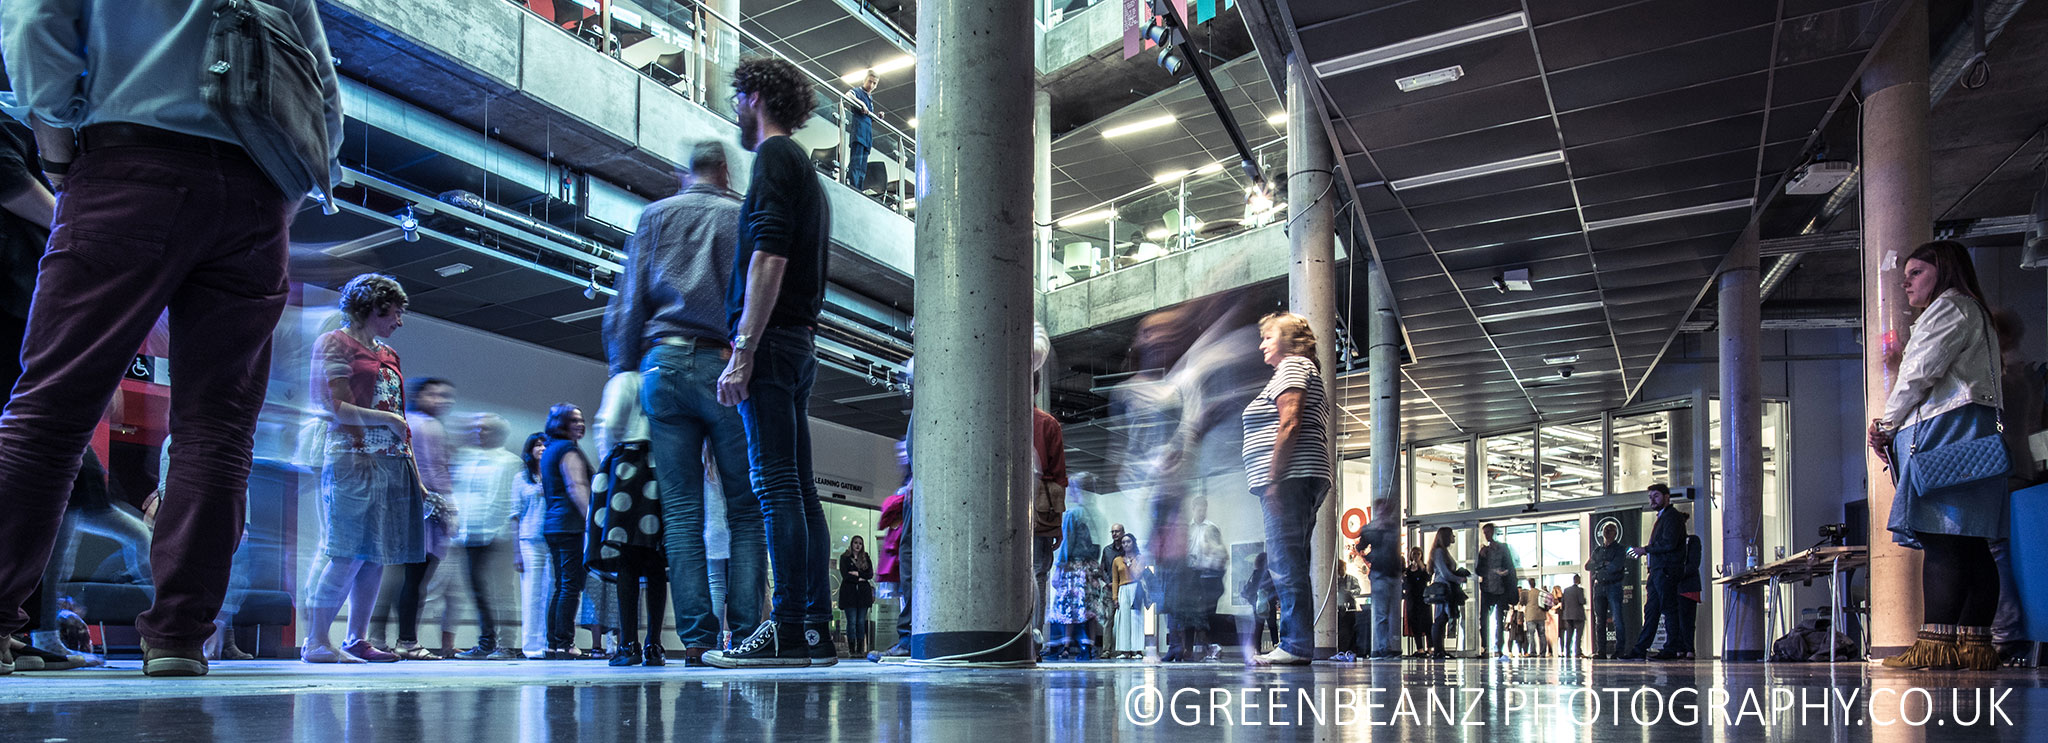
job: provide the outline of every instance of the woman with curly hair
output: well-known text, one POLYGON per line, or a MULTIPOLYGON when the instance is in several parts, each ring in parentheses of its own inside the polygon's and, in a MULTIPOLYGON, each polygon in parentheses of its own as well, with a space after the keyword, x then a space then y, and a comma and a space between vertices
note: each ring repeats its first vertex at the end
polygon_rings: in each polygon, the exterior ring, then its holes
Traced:
POLYGON ((405 384, 397 352, 383 342, 402 326, 408 296, 395 278, 375 273, 356 276, 343 286, 339 303, 345 326, 318 337, 313 355, 313 391, 329 415, 322 483, 323 544, 307 602, 307 639, 300 656, 307 663, 392 662, 399 657, 373 648, 364 635, 385 565, 419 563, 425 561, 425 493, 413 456, 405 410, 405 384), (345 599, 349 604, 349 642, 344 648, 331 642, 330 627, 345 599))

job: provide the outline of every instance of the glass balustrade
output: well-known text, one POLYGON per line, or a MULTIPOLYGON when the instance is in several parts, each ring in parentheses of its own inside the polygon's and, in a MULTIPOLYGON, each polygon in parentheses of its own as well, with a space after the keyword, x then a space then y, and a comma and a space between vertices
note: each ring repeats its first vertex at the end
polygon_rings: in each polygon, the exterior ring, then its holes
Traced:
MULTIPOLYGON (((555 18, 528 8, 575 37, 680 94, 729 122, 738 122, 732 97, 732 71, 741 60, 757 57, 790 58, 777 52, 770 44, 711 9, 690 0, 616 0, 610 4, 610 34, 603 34, 599 0, 564 0, 555 4, 555 18)), ((813 117, 792 136, 810 155, 819 172, 833 179, 908 217, 915 208, 914 178, 916 139, 888 121, 894 111, 871 117, 872 143, 867 163, 850 163, 852 135, 851 88, 836 73, 799 60, 791 60, 814 83, 813 117)))
MULTIPOLYGON (((1252 183, 1232 159, 1226 163, 1216 163, 1177 175, 1100 204, 1058 215, 1051 231, 1045 289, 1049 291, 1100 276, 1284 220, 1285 199, 1252 194, 1252 183)), ((1254 149, 1254 157, 1262 162, 1285 162, 1284 140, 1274 140, 1254 149)), ((1268 171, 1268 178, 1277 180, 1279 174, 1268 171)))

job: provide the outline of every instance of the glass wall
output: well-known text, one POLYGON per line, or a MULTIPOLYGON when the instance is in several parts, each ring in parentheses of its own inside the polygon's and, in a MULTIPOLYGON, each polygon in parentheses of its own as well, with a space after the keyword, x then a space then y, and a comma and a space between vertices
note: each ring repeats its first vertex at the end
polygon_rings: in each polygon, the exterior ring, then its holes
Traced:
POLYGON ((1525 431, 1482 439, 1481 449, 1484 460, 1486 477, 1484 495, 1480 500, 1480 507, 1485 508, 1529 503, 1533 501, 1536 482, 1536 461, 1535 438, 1532 432, 1525 431))
MULTIPOLYGON (((876 509, 828 500, 822 504, 830 538, 829 558, 832 603, 835 626, 843 635, 848 631, 845 614, 839 607, 838 599, 842 580, 839 570, 839 559, 850 547, 852 537, 859 536, 872 564, 878 561, 878 546, 880 534, 874 527, 878 513, 876 509)), ((870 614, 871 623, 886 608, 881 605, 889 602, 877 602, 870 614)), ((891 633, 893 638, 894 611, 890 608, 891 633)))
POLYGON ((1604 460, 1601 446, 1602 422, 1598 417, 1584 422, 1560 425, 1547 425, 1539 429, 1541 450, 1541 499, 1545 501, 1564 500, 1605 495, 1604 460))
POLYGON ((1411 470, 1413 499, 1409 513, 1420 515, 1461 511, 1470 508, 1467 496, 1469 477, 1466 441, 1460 441, 1415 448, 1411 470))
POLYGON ((1644 491, 1652 483, 1672 481, 1672 435, 1673 411, 1659 411, 1635 415, 1614 417, 1612 425, 1612 438, 1609 444, 1609 463, 1614 493, 1644 491))

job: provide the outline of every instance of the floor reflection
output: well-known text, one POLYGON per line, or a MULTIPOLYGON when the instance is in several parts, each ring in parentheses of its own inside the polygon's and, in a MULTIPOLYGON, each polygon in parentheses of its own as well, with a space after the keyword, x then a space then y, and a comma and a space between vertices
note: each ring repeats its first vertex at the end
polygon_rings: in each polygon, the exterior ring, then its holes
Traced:
POLYGON ((1225 666, 1066 665, 1030 670, 934 670, 854 664, 819 671, 723 672, 676 668, 610 673, 595 664, 406 664, 378 669, 332 669, 285 663, 224 663, 212 678, 170 683, 143 679, 132 670, 0 677, 0 739, 28 741, 514 741, 524 743, 689 741, 877 741, 885 743, 1172 740, 1469 741, 1479 736, 1520 740, 1802 740, 1884 743, 2035 740, 2048 717, 2048 693, 2038 672, 1904 674, 1860 665, 1755 665, 1465 661, 1448 663, 1372 664, 1277 670, 1225 666))

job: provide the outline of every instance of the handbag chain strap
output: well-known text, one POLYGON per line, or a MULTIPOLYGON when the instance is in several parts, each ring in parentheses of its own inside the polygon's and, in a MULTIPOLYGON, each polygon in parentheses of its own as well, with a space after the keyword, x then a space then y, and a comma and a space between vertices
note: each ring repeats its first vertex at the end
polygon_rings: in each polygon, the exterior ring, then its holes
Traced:
MULTIPOLYGON (((1989 366, 1995 380, 2001 375, 1998 344, 1992 334, 1991 318, 1987 307, 1978 302, 1981 318, 1981 327, 1986 344, 1989 366)), ((1995 420, 1996 429, 2000 434, 2004 434, 2003 415, 2003 394, 2002 385, 1993 384, 1995 420)), ((1918 454, 1928 432, 1924 429, 1916 433, 1916 440, 1909 449, 1909 453, 1918 454)), ((1920 422, 1920 406, 1916 406, 1913 426, 1920 422)))

